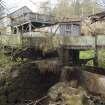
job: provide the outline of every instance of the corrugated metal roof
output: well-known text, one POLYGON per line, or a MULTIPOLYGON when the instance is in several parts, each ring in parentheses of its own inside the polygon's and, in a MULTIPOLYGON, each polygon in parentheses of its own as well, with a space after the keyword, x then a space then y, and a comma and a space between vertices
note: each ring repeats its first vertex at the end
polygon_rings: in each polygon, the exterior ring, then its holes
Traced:
POLYGON ((91 17, 92 23, 99 21, 105 20, 105 11, 102 12, 98 13, 97 13, 93 15, 88 16, 90 19, 91 17))
POLYGON ((15 11, 7 15, 10 17, 18 17, 24 14, 25 13, 33 12, 26 6, 21 7, 20 9, 18 9, 15 11))

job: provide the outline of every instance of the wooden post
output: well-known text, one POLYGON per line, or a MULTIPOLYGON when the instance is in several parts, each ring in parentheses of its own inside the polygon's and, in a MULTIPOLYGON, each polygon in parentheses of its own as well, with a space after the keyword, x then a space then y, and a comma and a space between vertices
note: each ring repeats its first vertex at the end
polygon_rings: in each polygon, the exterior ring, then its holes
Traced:
POLYGON ((79 50, 73 50, 73 64, 78 65, 79 65, 79 50))
POLYGON ((5 52, 4 48, 4 44, 3 47, 3 59, 4 57, 4 50, 5 52))
POLYGON ((32 36, 32 32, 31 34, 32 30, 32 26, 30 21, 29 26, 29 30, 30 36, 32 36))
POLYGON ((59 59, 61 63, 65 66, 69 65, 68 63, 69 61, 68 60, 69 56, 68 58, 69 54, 69 50, 64 48, 65 47, 61 46, 58 51, 59 59))
POLYGON ((22 27, 20 33, 21 45, 23 48, 23 25, 20 27, 22 27))
POLYGON ((17 34, 19 34, 19 28, 17 27, 16 26, 17 34))
POLYGON ((62 46, 58 48, 58 58, 61 64, 63 64, 63 47, 62 46))
POLYGON ((13 60, 13 55, 14 57, 13 52, 14 54, 13 47, 13 46, 11 46, 11 60, 13 60))
POLYGON ((22 24, 22 34, 24 32, 24 28, 22 24))
MULTIPOLYGON (((62 52, 62 56, 61 59, 62 57, 62 62, 65 66, 74 65, 79 65, 79 50, 75 50, 64 48, 63 48, 62 52)), ((61 52, 60 51, 60 53, 61 53, 61 52)))
POLYGON ((68 49, 64 49, 64 56, 63 54, 64 57, 63 62, 64 60, 64 65, 67 66, 68 66, 70 62, 69 63, 69 58, 70 54, 69 56, 69 50, 68 49))
POLYGON ((98 64, 98 53, 97 42, 97 38, 98 40, 97 36, 98 37, 95 33, 95 55, 94 62, 94 66, 96 66, 97 68, 98 64))
POLYGON ((32 25, 30 21, 29 23, 29 29, 30 39, 30 43, 29 41, 30 45, 31 47, 31 42, 32 30, 32 25))

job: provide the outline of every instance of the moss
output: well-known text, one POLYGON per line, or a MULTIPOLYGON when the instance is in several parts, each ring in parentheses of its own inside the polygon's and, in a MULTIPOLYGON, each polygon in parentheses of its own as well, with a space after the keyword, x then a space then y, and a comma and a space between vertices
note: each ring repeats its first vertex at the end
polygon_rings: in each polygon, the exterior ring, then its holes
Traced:
MULTIPOLYGON (((105 68, 105 50, 100 50, 99 52, 98 50, 98 55, 99 67, 101 67, 105 68)), ((85 59, 94 57, 94 51, 92 50, 88 50, 90 51, 80 51, 80 59, 85 59)), ((93 64, 92 60, 88 62, 88 66, 89 65, 93 66, 93 64)))
POLYGON ((89 50, 87 51, 80 51, 80 59, 86 59, 94 57, 94 51, 93 50, 89 50))
POLYGON ((85 105, 87 104, 83 102, 85 101, 83 101, 85 97, 85 93, 84 89, 80 88, 82 89, 77 88, 73 88, 71 87, 69 82, 67 83, 62 82, 57 84, 51 88, 50 89, 48 94, 51 100, 48 101, 51 101, 52 104, 55 104, 56 103, 58 98, 60 98, 60 99, 62 102, 63 103, 66 105, 85 105))

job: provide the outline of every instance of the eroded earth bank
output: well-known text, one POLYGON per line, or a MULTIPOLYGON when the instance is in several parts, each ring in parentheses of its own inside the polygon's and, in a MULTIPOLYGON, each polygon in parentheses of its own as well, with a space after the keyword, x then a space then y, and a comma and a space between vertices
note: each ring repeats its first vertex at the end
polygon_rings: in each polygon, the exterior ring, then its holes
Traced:
POLYGON ((37 60, 35 61, 31 60, 27 60, 23 62, 12 62, 8 57, 8 59, 4 57, 6 59, 1 59, 0 62, 0 105, 105 105, 105 77, 101 74, 104 74, 104 70, 102 70, 98 68, 100 70, 99 74, 96 69, 97 68, 85 67, 63 67, 58 63, 57 59, 53 59, 37 60))

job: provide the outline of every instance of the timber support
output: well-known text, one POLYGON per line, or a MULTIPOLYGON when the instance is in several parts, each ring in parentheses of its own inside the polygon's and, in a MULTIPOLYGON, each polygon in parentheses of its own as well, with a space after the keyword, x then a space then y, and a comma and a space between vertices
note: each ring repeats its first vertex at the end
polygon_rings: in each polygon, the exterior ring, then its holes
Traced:
POLYGON ((61 54, 62 52, 61 57, 61 58, 63 65, 67 66, 72 65, 79 65, 79 60, 80 62, 79 57, 79 50, 75 50, 71 49, 61 48, 62 49, 61 54))

